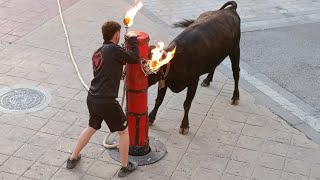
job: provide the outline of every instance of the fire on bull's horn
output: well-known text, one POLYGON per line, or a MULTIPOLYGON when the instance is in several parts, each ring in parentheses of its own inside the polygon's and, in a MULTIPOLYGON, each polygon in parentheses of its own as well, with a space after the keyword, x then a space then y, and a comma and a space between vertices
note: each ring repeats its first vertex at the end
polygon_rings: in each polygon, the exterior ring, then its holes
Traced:
MULTIPOLYGON (((157 72, 160 68, 162 66, 170 62, 170 61, 174 56, 176 48, 175 48, 171 51, 167 52, 163 49, 164 47, 164 43, 162 42, 158 42, 158 46, 151 50, 151 59, 144 60, 141 65, 142 67, 143 72, 147 75, 154 73, 158 73, 157 72)), ((127 11, 126 15, 123 20, 124 25, 126 26, 126 30, 131 26, 133 25, 133 19, 134 17, 137 13, 143 6, 142 2, 139 2, 136 6, 128 11, 127 11)), ((126 34, 128 33, 127 31, 126 34)))

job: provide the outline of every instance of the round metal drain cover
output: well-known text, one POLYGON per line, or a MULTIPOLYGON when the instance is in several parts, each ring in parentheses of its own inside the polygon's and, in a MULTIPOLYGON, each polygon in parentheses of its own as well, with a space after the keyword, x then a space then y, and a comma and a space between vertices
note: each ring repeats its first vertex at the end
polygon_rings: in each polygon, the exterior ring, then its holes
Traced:
POLYGON ((51 97, 49 93, 42 89, 34 87, 29 87, 23 86, 19 85, 21 86, 14 86, 16 87, 12 89, 6 88, 1 90, 0 93, 0 111, 7 113, 19 113, 34 112, 42 109, 48 105, 51 99, 51 97))

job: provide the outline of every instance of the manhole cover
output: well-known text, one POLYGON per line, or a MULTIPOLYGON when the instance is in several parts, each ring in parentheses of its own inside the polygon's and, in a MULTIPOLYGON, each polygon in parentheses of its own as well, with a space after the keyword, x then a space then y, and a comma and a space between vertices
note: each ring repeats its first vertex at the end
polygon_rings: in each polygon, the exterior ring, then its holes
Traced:
POLYGON ((42 109, 48 105, 51 99, 51 97, 49 93, 42 89, 34 87, 28 87, 19 85, 12 89, 6 88, 0 91, 0 111, 7 113, 19 113, 34 112, 42 109))

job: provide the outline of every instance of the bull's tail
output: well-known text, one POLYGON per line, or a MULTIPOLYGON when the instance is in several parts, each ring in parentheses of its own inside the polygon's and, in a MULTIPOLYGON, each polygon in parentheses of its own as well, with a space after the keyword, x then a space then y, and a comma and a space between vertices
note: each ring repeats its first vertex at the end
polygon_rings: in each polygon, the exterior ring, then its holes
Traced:
MULTIPOLYGON (((193 23, 195 22, 195 20, 185 19, 185 20, 177 22, 173 24, 173 27, 178 28, 185 28, 189 26, 193 23)), ((232 7, 235 11, 237 8, 237 3, 234 1, 229 1, 223 5, 219 10, 221 10, 225 8, 230 5, 231 5, 231 9, 232 7)))
POLYGON ((185 20, 174 23, 173 26, 176 28, 180 27, 181 28, 185 28, 189 26, 193 23, 195 22, 195 20, 185 19, 185 20))
POLYGON ((230 1, 226 3, 218 10, 221 10, 225 8, 230 5, 231 5, 231 9, 232 7, 235 11, 237 8, 237 3, 234 1, 230 1))

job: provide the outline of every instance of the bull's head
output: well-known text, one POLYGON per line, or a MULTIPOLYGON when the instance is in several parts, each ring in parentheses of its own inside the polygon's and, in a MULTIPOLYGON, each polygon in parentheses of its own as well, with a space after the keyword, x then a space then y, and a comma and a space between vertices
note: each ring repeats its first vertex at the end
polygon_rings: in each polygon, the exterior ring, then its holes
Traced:
MULTIPOLYGON (((163 80, 160 86, 160 87, 163 86, 164 80, 166 80, 166 76, 168 75, 170 68, 170 60, 173 58, 176 51, 176 46, 175 42, 171 42, 168 47, 164 49, 165 53, 163 53, 161 62, 164 63, 168 63, 163 65, 159 64, 156 64, 162 66, 154 73, 149 74, 148 79, 149 86, 151 86, 158 82, 159 80, 163 80)), ((151 51, 157 46, 151 45, 148 50, 148 59, 152 59, 152 55, 151 51)))

